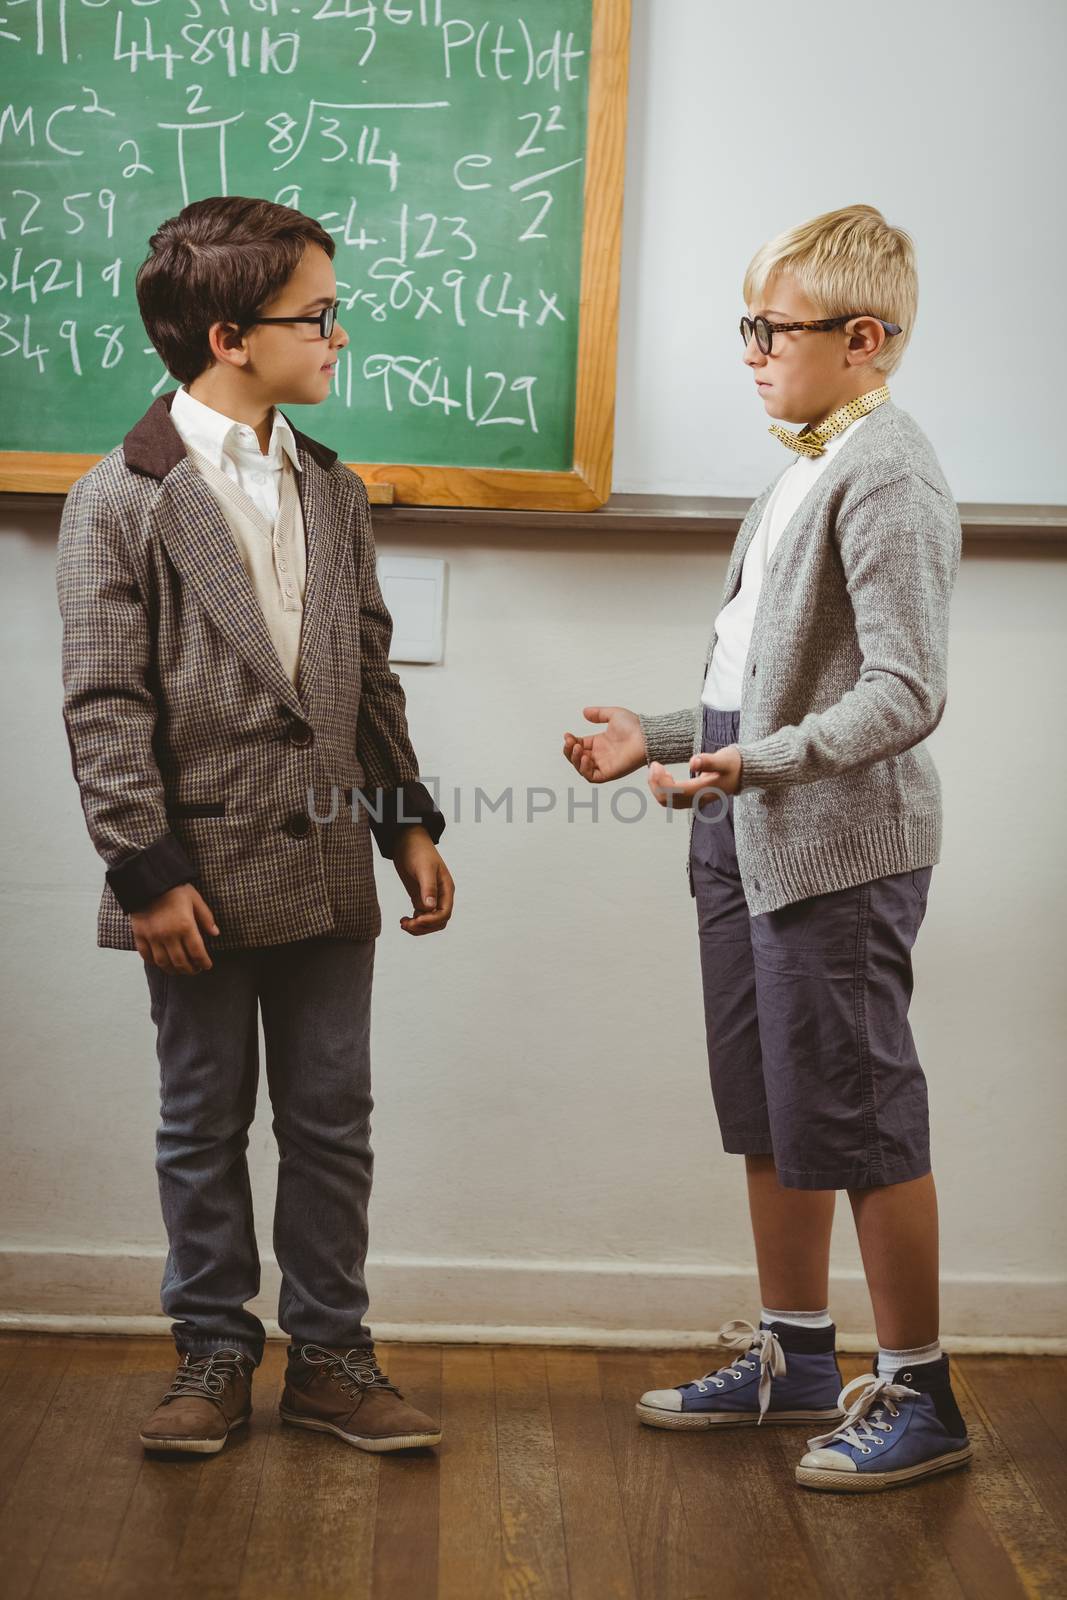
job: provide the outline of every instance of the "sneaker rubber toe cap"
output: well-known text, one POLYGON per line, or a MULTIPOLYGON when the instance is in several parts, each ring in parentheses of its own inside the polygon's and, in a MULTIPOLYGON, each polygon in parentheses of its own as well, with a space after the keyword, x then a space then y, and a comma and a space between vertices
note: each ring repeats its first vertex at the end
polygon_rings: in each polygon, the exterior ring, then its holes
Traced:
POLYGON ((640 1404, 647 1407, 672 1412, 680 1413, 682 1409, 682 1395, 678 1389, 648 1391, 641 1396, 640 1404))
POLYGON ((819 1448, 805 1454, 798 1465, 804 1468, 823 1470, 834 1470, 853 1473, 859 1470, 854 1458, 842 1451, 829 1448, 819 1448))

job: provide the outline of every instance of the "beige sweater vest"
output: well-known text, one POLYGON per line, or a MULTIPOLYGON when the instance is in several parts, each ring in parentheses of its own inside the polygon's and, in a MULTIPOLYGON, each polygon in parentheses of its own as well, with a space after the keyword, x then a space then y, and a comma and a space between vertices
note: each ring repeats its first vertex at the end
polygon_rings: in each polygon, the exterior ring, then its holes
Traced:
POLYGON ((246 493, 203 454, 190 447, 187 453, 211 490, 230 529, 243 564, 253 586, 278 657, 290 680, 296 683, 306 580, 306 538, 295 470, 287 454, 283 453, 278 516, 274 526, 246 493))

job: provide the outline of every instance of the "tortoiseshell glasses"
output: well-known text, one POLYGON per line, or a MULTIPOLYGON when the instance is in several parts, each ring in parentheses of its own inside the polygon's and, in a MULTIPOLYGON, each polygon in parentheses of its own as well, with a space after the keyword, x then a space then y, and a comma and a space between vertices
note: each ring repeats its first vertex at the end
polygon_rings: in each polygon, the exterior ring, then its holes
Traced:
MULTIPOLYGON (((857 317, 871 315, 867 313, 855 313, 847 316, 811 321, 772 323, 765 317, 750 318, 744 315, 740 320, 740 330, 743 342, 747 346, 754 332, 758 347, 764 355, 772 352, 773 333, 797 330, 825 330, 842 326, 857 317)), ((890 336, 902 332, 901 326, 876 318, 890 336)))

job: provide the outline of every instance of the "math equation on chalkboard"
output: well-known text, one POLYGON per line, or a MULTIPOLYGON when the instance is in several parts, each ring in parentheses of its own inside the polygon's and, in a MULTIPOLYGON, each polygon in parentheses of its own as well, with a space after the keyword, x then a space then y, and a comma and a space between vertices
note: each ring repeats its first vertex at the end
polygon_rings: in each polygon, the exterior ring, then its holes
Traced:
POLYGON ((256 195, 306 212, 332 235, 340 317, 348 337, 323 404, 285 406, 295 423, 351 460, 557 471, 572 466, 581 283, 592 0, 248 0, 10 0, 0 6, 2 78, 0 121, 0 449, 102 453, 112 449, 157 394, 175 386, 140 322, 134 283, 152 232, 191 201, 214 195, 256 195))

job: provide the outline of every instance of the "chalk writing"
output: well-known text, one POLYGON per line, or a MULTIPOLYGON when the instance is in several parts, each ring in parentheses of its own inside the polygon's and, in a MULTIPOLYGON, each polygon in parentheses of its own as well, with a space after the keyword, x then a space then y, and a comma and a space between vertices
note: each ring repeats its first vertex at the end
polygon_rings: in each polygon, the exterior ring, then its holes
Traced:
POLYGON ((0 110, 0 449, 110 449, 155 394, 173 386, 139 320, 133 281, 152 231, 189 201, 215 194, 259 195, 314 215, 334 240, 339 316, 349 338, 321 407, 291 407, 300 426, 332 443, 345 458, 558 468, 571 466, 592 0, 247 0, 12 0, 0 6, 0 50, 5 88, 0 110))

